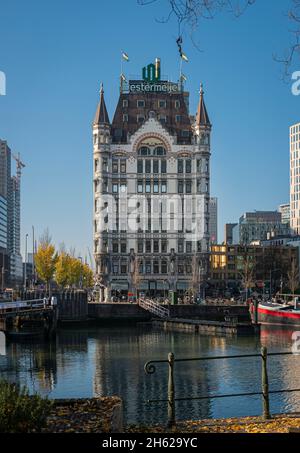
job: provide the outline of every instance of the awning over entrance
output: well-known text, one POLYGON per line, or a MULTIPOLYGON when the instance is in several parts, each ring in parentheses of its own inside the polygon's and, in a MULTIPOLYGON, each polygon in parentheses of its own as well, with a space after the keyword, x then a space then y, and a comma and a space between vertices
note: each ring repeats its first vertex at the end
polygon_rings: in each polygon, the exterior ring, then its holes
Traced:
POLYGON ((141 281, 139 285, 139 288, 137 288, 141 291, 148 290, 148 281, 141 281))
POLYGON ((169 284, 166 280, 166 282, 162 281, 157 281, 157 289, 160 290, 168 290, 169 288, 169 284))
POLYGON ((143 280, 145 281, 141 281, 138 288, 140 291, 155 290, 167 290, 169 289, 169 285, 168 281, 165 282, 161 280, 159 281, 147 281, 143 280))
POLYGON ((180 290, 186 290, 190 287, 189 286, 188 282, 180 281, 178 282, 177 283, 177 289, 180 290))
POLYGON ((151 290, 155 290, 156 288, 156 281, 150 281, 149 284, 149 289, 151 290))
POLYGON ((111 282, 111 289, 114 290, 128 290, 128 282, 111 282))

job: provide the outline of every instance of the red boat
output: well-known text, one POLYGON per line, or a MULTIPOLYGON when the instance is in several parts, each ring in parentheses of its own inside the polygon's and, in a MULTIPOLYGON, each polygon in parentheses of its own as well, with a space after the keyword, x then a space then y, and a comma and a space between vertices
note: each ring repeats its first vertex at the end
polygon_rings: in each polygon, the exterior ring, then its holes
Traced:
MULTIPOLYGON (((259 323, 264 324, 292 325, 300 326, 300 309, 299 298, 295 297, 293 301, 289 303, 284 301, 281 302, 277 301, 273 302, 273 301, 262 302, 258 304, 257 311, 257 318, 259 323)), ((254 310, 256 309, 252 305, 251 309, 253 316, 255 315, 254 310)))

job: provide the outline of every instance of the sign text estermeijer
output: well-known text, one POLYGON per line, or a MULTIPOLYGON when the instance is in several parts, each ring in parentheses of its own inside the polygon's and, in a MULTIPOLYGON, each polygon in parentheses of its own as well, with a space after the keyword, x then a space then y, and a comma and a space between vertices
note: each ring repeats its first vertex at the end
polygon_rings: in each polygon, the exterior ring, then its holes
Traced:
POLYGON ((151 63, 142 69, 142 75, 143 81, 129 81, 129 92, 156 92, 175 93, 180 91, 178 84, 166 81, 161 81, 160 60, 156 58, 155 64, 151 63))

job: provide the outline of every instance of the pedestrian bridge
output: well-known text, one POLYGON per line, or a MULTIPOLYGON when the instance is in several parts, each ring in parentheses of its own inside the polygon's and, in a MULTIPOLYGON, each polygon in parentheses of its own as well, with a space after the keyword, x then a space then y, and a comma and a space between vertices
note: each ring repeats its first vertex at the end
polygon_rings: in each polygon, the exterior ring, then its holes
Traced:
POLYGON ((19 313, 20 311, 37 310, 43 310, 48 308, 49 309, 50 308, 47 299, 33 299, 35 300, 16 301, 0 302, 0 317, 6 314, 8 314, 19 313))
POLYGON ((55 311, 56 304, 54 298, 52 299, 50 304, 48 299, 44 298, 45 299, 39 299, 20 301, 16 301, 0 302, 0 331, 7 332, 26 324, 34 322, 34 323, 51 325, 51 329, 56 323, 56 309, 55 311))

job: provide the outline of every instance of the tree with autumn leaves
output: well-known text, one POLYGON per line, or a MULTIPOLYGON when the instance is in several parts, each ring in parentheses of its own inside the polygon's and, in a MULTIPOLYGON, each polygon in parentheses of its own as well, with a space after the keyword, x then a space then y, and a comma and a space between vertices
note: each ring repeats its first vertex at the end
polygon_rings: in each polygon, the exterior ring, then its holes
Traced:
POLYGON ((67 288, 87 288, 93 286, 93 273, 91 268, 87 264, 83 263, 81 259, 74 256, 74 252, 68 253, 66 252, 63 246, 58 254, 56 251, 48 231, 47 229, 40 240, 37 252, 35 255, 35 265, 37 273, 40 279, 46 283, 46 287, 49 292, 50 288, 50 283, 54 280, 61 289, 67 288))
POLYGON ((64 251, 62 251, 59 255, 57 260, 55 269, 54 278, 57 284, 62 288, 71 287, 76 287, 85 288, 93 286, 93 273, 90 267, 79 259, 64 251))
POLYGON ((58 256, 52 243, 51 237, 47 228, 46 230, 40 239, 38 248, 37 252, 34 257, 34 262, 37 273, 40 279, 46 283, 46 288, 48 292, 50 289, 50 284, 52 279, 55 272, 58 256))

